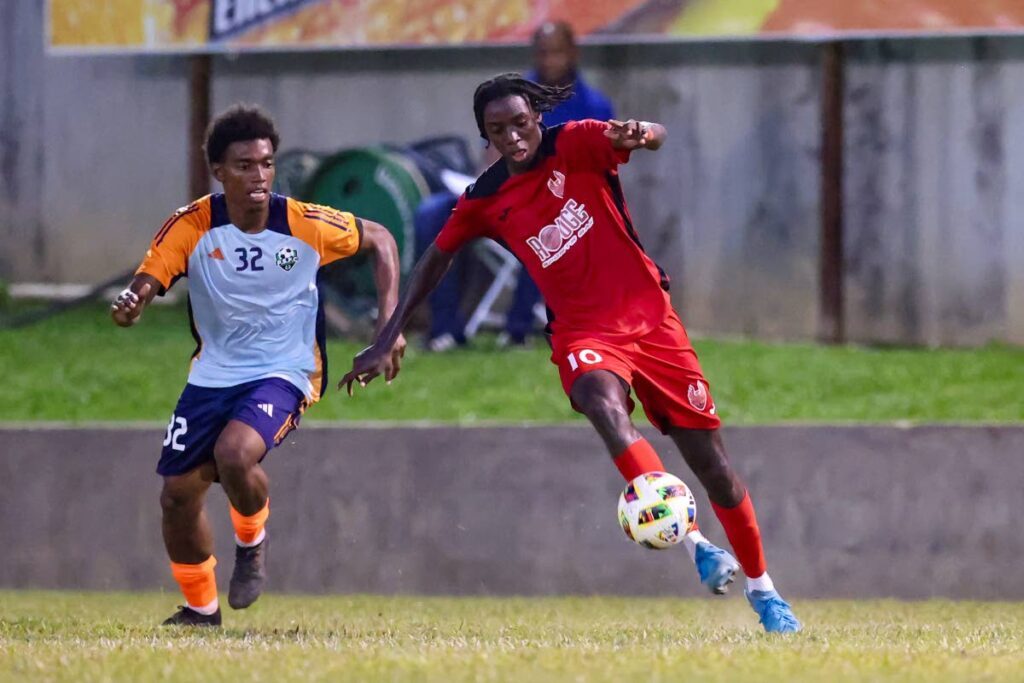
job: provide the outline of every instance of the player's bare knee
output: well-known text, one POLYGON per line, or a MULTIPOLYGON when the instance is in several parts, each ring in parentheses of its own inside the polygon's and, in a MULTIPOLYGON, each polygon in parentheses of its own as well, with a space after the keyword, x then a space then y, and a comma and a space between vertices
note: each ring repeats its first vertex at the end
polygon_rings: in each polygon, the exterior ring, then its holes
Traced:
POLYGON ((228 427, 222 432, 214 447, 214 459, 218 473, 221 479, 233 479, 246 476, 250 469, 256 466, 265 452, 266 448, 262 441, 250 427, 244 425, 240 427, 235 423, 230 423, 228 427))
POLYGON ((254 460, 247 452, 242 444, 230 441, 218 443, 215 449, 215 459, 219 475, 223 479, 233 479, 245 475, 254 464, 254 460))
POLYGON ((171 487, 165 485, 160 494, 160 503, 162 511, 166 514, 180 514, 185 512, 192 508, 201 507, 201 495, 194 491, 188 489, 171 487))
POLYGON ((630 423, 629 413, 625 404, 617 397, 601 393, 593 393, 586 396, 580 409, 597 428, 616 430, 627 427, 630 423))

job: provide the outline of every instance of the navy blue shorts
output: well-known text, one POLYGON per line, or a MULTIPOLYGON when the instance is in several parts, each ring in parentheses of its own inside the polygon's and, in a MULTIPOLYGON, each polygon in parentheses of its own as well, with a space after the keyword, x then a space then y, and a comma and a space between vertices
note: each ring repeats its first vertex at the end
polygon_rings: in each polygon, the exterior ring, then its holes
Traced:
POLYGON ((297 426, 305 404, 305 398, 301 391, 289 382, 279 378, 267 378, 231 387, 215 388, 187 384, 180 397, 167 429, 157 470, 160 476, 182 475, 213 459, 216 441, 230 420, 238 420, 254 428, 263 438, 268 451, 281 442, 285 436, 297 426))

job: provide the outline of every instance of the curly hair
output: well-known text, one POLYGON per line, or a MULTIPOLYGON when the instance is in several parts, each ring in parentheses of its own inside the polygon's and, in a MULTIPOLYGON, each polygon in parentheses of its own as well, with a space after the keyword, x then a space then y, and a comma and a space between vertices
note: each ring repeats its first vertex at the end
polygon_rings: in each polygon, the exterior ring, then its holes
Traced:
POLYGON ((231 143, 263 139, 269 139, 275 153, 279 145, 280 139, 272 118, 262 109, 255 105, 236 104, 214 118, 207 129, 204 147, 209 164, 222 163, 227 149, 231 143))

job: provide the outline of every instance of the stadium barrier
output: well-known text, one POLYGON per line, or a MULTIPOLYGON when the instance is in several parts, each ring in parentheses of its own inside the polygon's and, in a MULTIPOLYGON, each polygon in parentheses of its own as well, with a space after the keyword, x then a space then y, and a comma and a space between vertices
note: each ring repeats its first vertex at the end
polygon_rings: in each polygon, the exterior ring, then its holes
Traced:
MULTIPOLYGON (((702 594, 684 550, 654 552, 629 543, 616 524, 615 503, 622 484, 594 433, 586 426, 460 428, 392 426, 321 427, 305 425, 267 459, 271 483, 270 555, 271 591, 445 594, 702 594)), ((1022 576, 1024 497, 1024 427, 783 426, 727 428, 724 436, 732 457, 752 488, 773 577, 793 597, 860 597, 1024 599, 1022 576)), ((173 589, 160 536, 158 496, 160 481, 153 471, 164 429, 157 425, 144 428, 4 428, 0 470, 0 588, 173 589)), ((216 488, 207 499, 217 537, 221 582, 228 579, 233 555, 226 499, 216 488)), ((669 466, 690 483, 696 483, 663 437, 648 433, 669 466)), ((699 521, 712 540, 725 540, 699 489, 699 521)))

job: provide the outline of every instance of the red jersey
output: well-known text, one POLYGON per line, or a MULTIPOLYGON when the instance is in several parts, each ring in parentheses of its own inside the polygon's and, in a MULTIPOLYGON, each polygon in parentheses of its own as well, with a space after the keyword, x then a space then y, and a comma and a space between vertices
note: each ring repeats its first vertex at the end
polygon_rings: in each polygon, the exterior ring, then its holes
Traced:
POLYGON ((644 252, 633 226, 618 177, 618 165, 629 161, 629 151, 615 149, 604 133, 609 124, 594 120, 583 120, 545 129, 532 169, 522 174, 510 175, 503 159, 495 163, 463 194, 435 243, 442 251, 454 252, 468 240, 479 237, 492 238, 510 249, 531 274, 548 307, 550 332, 564 338, 580 334, 624 341, 641 337, 657 327, 671 309, 666 275, 644 252))

